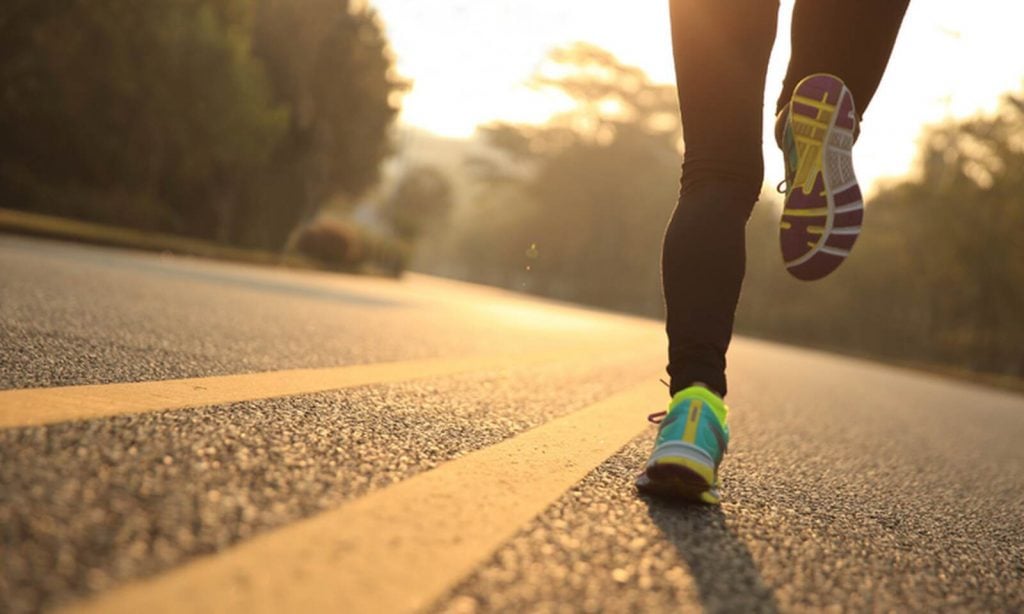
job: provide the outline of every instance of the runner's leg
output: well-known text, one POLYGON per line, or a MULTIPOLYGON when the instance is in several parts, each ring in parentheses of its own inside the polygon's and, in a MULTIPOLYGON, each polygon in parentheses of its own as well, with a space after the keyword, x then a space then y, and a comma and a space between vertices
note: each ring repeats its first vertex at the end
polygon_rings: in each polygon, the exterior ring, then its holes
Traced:
POLYGON ((673 48, 685 146, 679 201, 666 230, 663 248, 662 271, 669 343, 669 371, 672 394, 699 380, 724 397, 726 391, 725 361, 745 266, 745 225, 759 193, 763 177, 762 142, 762 116, 766 70, 775 35, 778 0, 670 0, 673 48))
POLYGON ((842 79, 853 95, 855 109, 862 116, 876 91, 891 55, 909 0, 796 0, 792 23, 792 52, 777 110, 788 104, 797 83, 806 76, 816 73, 830 73, 842 79))

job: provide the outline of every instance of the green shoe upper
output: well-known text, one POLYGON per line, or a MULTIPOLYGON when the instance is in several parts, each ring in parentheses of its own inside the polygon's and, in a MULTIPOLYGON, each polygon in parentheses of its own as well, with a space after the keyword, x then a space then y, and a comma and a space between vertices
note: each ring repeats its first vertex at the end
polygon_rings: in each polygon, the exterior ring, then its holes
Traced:
POLYGON ((785 168, 785 180, 779 184, 778 192, 787 193, 791 189, 799 164, 799 156, 791 122, 789 120, 789 107, 785 107, 776 115, 775 134, 776 144, 783 153, 785 168), (781 187, 785 186, 784 191, 781 187))
POLYGON ((703 386, 691 386, 675 394, 669 405, 669 409, 660 426, 655 446, 672 441, 681 441, 695 445, 709 455, 717 467, 720 463, 728 445, 729 433, 727 422, 728 408, 722 399, 703 386))

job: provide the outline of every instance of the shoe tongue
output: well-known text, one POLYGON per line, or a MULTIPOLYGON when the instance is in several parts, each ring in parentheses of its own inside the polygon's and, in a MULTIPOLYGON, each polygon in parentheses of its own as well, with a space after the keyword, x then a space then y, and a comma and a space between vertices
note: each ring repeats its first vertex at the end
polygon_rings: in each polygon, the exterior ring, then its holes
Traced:
POLYGON ((673 398, 669 407, 673 409, 689 400, 699 399, 709 406, 722 426, 725 427, 727 423, 728 413, 728 408, 725 404, 722 398, 704 386, 694 385, 679 391, 673 398))

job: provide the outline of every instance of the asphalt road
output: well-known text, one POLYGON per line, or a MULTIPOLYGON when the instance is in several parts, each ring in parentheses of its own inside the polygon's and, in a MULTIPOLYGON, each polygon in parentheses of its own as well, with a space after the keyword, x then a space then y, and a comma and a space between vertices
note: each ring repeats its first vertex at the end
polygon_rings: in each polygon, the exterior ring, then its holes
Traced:
MULTIPOLYGON (((6 426, 0 436, 0 612, 30 612, 119 599, 125 586, 144 594, 157 582, 258 543, 287 543, 294 527, 362 506, 373 516, 374 505, 438 472, 457 469, 662 376, 661 326, 657 322, 585 310, 415 274, 396 281, 258 268, 0 236, 0 418, 5 412, 3 391, 33 389, 49 396, 57 387, 91 385, 120 399, 117 384, 381 364, 411 371, 396 381, 164 411, 135 412, 128 403, 93 418, 6 426), (528 357, 422 378, 414 366, 493 355, 528 357), (571 359, 528 359, 577 347, 586 349, 571 359)), ((479 522, 500 526, 504 507, 488 493, 524 491, 538 508, 489 547, 466 545, 471 567, 444 576, 443 588, 421 591, 430 612, 811 611, 1024 611, 1024 397, 891 367, 741 338, 731 352, 731 448, 723 470, 723 506, 679 506, 637 497, 631 480, 647 454, 652 432, 643 417, 661 406, 635 407, 636 431, 588 464, 549 500, 519 483, 513 466, 497 484, 484 481, 466 487, 480 496, 479 522)), ((323 556, 316 573, 343 575, 357 572, 323 556)), ((281 556, 285 586, 303 584, 281 556)), ((181 594, 180 610, 200 609, 181 594)), ((393 591, 406 591, 406 579, 394 578, 393 591)), ((589 445, 569 436, 564 449, 589 445)), ((359 561, 360 574, 376 563, 359 561)))

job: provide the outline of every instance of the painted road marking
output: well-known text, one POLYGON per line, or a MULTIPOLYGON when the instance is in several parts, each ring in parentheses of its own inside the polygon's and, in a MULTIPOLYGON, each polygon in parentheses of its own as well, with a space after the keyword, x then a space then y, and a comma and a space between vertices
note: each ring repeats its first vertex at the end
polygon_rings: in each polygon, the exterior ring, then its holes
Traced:
POLYGON ((231 612, 413 612, 430 605, 587 474, 646 428, 645 413, 666 403, 665 389, 657 384, 636 387, 490 447, 482 449, 332 510, 253 538, 219 554, 204 557, 150 579, 132 583, 66 608, 66 612, 98 613, 231 612))
POLYGON ((135 414, 180 408, 220 405, 238 402, 303 394, 374 384, 382 384, 468 372, 519 367, 564 360, 592 360, 595 349, 578 346, 572 349, 497 356, 428 359, 313 369, 297 369, 247 374, 142 382, 10 390, 0 391, 0 428, 31 426, 125 414, 135 414))

